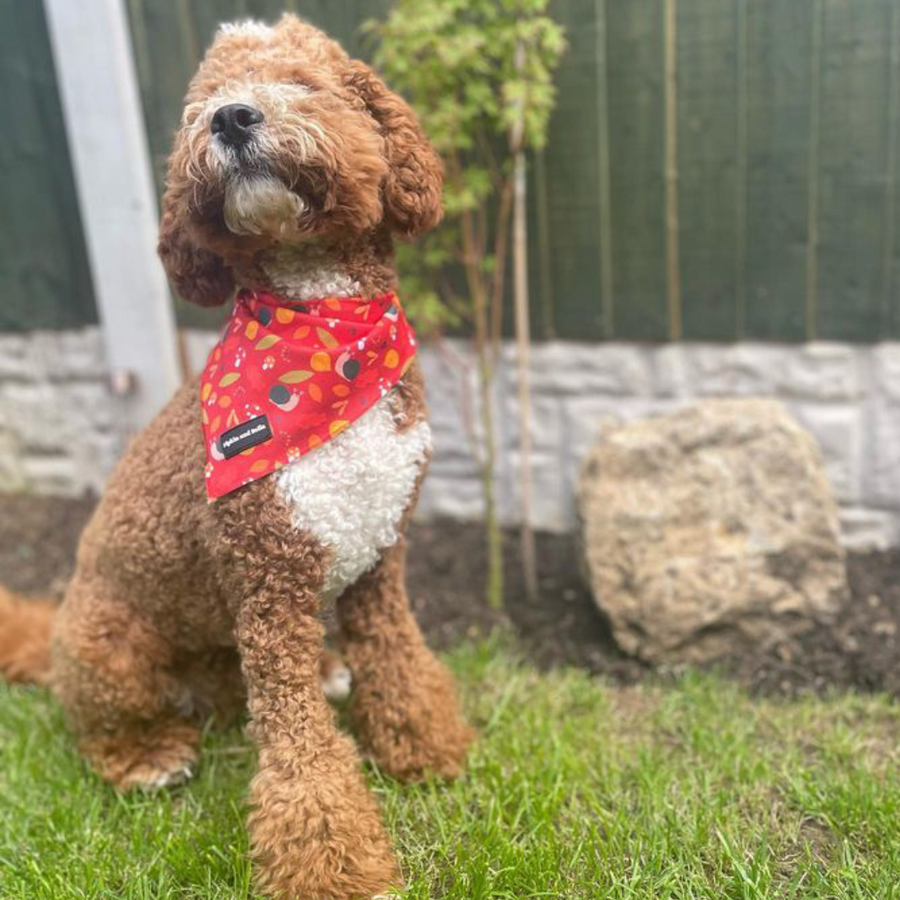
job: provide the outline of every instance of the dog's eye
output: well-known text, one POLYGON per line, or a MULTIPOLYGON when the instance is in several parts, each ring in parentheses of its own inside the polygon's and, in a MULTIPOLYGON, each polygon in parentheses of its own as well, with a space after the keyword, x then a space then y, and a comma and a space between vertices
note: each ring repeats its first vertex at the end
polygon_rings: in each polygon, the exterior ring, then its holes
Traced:
POLYGON ((314 88, 306 81, 298 77, 284 82, 284 86, 295 98, 299 98, 308 96, 314 92, 314 88))

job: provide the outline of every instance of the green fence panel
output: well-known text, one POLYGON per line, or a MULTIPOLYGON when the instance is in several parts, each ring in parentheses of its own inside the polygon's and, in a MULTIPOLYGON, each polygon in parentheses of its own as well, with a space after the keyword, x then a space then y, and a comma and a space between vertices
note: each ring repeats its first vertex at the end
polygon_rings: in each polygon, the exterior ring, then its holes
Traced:
POLYGON ((777 0, 739 0, 746 4, 746 222, 744 228, 745 263, 743 267, 743 289, 739 297, 737 336, 758 339, 802 340, 806 328, 804 315, 809 139, 810 130, 811 56, 814 3, 777 0))
POLYGON ((817 289, 809 302, 816 304, 810 329, 815 337, 850 340, 876 340, 888 326, 884 297, 884 236, 886 228, 886 196, 897 188, 888 164, 891 14, 897 0, 819 0, 822 4, 818 152, 818 171, 810 173, 810 181, 818 190, 818 240, 816 248, 817 289))
POLYGON ((5 128, 0 147, 0 209, 3 213, 0 239, 0 331, 74 327, 97 322, 97 318, 59 97, 42 3, 17 0, 0 0, 0 90, 11 127, 5 128))
POLYGON ((728 339, 735 335, 739 280, 737 270, 743 247, 739 245, 739 181, 744 177, 739 171, 738 124, 737 5, 719 0, 700 0, 679 4, 677 19, 677 132, 679 171, 679 251, 682 304, 682 335, 688 339, 713 340, 728 339))
POLYGON ((551 247, 551 230, 549 218, 549 202, 546 155, 542 151, 534 157, 528 170, 527 195, 528 210, 527 215, 531 226, 528 230, 529 301, 531 316, 532 337, 555 338, 553 270, 553 257, 551 247))
POLYGON ((665 131, 664 84, 664 35, 662 2, 610 2, 606 3, 608 70, 608 133, 610 145, 614 336, 622 339, 663 340, 669 336, 670 325, 667 307, 665 191, 664 174, 665 131))
POLYGON ((545 311, 534 323, 538 336, 553 335, 587 340, 604 337, 605 327, 600 299, 601 291, 598 206, 597 115, 597 42, 593 5, 563 1, 554 4, 552 12, 566 27, 568 40, 567 65, 560 70, 557 80, 557 104, 549 124, 549 143, 538 164, 531 164, 530 264, 532 303, 545 311))

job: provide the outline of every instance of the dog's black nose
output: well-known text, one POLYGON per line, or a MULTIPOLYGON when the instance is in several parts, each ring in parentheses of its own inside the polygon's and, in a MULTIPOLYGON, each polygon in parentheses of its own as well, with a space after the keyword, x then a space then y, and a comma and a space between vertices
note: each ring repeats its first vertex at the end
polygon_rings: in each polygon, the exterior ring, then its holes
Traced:
POLYGON ((237 103, 221 106, 215 113, 211 122, 211 131, 213 135, 220 134, 225 141, 237 145, 246 143, 251 134, 252 128, 262 122, 264 118, 263 114, 257 109, 248 105, 237 103))

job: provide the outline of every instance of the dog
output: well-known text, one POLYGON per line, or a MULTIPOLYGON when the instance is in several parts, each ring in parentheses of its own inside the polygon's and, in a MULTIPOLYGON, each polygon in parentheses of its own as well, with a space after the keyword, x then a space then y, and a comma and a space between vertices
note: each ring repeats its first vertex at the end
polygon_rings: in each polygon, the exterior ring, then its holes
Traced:
MULTIPOLYGON (((191 775, 205 718, 226 720, 246 707, 260 762, 250 789, 249 831, 257 881, 261 891, 278 898, 366 898, 398 887, 401 876, 375 800, 367 789, 355 744, 337 729, 320 680, 325 608, 336 607, 340 651, 353 675, 349 712, 362 752, 388 774, 404 780, 458 775, 474 733, 462 718, 453 679, 427 647, 409 607, 404 585, 405 533, 431 451, 421 371, 412 356, 404 370, 355 421, 343 420, 311 448, 210 502, 207 480, 227 449, 221 436, 209 441, 210 418, 226 400, 201 386, 209 371, 185 384, 161 413, 135 438, 119 463, 80 542, 74 574, 58 611, 0 603, 0 633, 21 635, 24 656, 5 650, 6 675, 50 681, 87 760, 102 777, 120 789, 165 787, 191 775)), ((365 304, 396 289, 392 237, 414 237, 441 219, 442 166, 412 111, 365 63, 351 59, 336 42, 295 16, 286 15, 274 26, 247 22, 221 26, 190 85, 169 165, 161 212, 158 252, 179 295, 204 306, 225 304, 239 288, 250 307, 275 296, 277 321, 309 312, 304 303, 365 304)), ((385 335, 396 336, 398 308, 385 300, 385 335)), ((259 437, 241 421, 240 446, 259 437)), ((257 448, 248 445, 236 461, 247 466, 257 448)), ((282 409, 295 401, 279 388, 282 409)), ((348 379, 360 366, 343 364, 348 379)), ((248 319, 246 334, 262 326, 248 319)))

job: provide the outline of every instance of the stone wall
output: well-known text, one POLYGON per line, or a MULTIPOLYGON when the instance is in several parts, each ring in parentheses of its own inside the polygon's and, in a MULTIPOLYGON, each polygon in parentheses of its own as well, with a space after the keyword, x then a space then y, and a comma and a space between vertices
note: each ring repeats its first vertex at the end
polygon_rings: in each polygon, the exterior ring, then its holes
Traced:
MULTIPOLYGON (((767 396, 779 398, 818 441, 842 511, 845 542, 857 546, 882 546, 900 543, 900 344, 860 345, 821 343, 800 346, 744 343, 732 345, 684 344, 671 345, 587 344, 553 342, 533 348, 533 468, 536 526, 550 530, 570 530, 575 520, 573 489, 582 457, 604 418, 626 420, 675 409, 689 399, 705 396, 767 396)), ((100 488, 126 437, 117 428, 116 401, 109 388, 99 328, 67 332, 0 336, 0 489, 72 494, 100 488)), ((466 341, 449 340, 422 350, 437 452, 422 497, 421 514, 477 518, 482 508, 474 434, 477 429, 473 365, 466 341)), ((517 414, 514 347, 504 346, 497 384, 500 510, 506 522, 517 520, 517 414)), ((192 367, 199 368, 214 337, 207 332, 189 332, 185 347, 192 367)))
POLYGON ((100 491, 126 440, 117 424, 116 403, 110 389, 100 327, 91 327, 77 330, 37 332, 25 334, 0 334, 0 490, 72 495, 100 491))
MULTIPOLYGON (((691 344, 649 345, 556 343, 539 344, 533 350, 532 457, 535 525, 550 530, 571 530, 575 525, 574 486, 582 459, 603 419, 629 420, 672 410, 697 397, 777 397, 817 439, 839 503, 845 543, 856 547, 893 545, 900 542, 900 343, 860 346, 832 343, 785 345, 743 343, 731 345, 691 344)), ((423 512, 476 518, 482 505, 470 435, 477 419, 469 409, 474 388, 474 368, 465 343, 448 341, 439 351, 432 347, 424 354, 437 452, 423 497, 423 512)), ((506 522, 516 520, 518 500, 516 477, 518 437, 514 347, 505 346, 497 386, 497 406, 499 410, 500 510, 506 522)))

